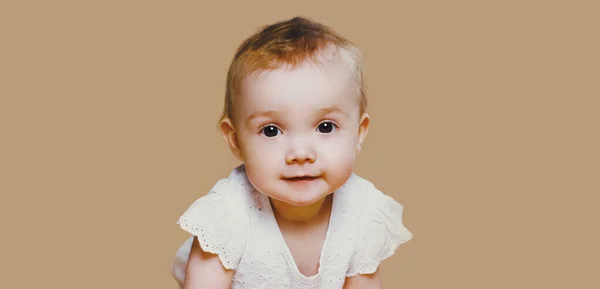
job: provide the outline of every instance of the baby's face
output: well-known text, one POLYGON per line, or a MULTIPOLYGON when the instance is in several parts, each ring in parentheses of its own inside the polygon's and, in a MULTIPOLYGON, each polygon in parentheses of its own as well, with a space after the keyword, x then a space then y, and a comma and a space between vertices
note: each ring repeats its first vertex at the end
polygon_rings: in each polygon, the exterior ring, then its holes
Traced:
POLYGON ((352 173, 356 155, 364 138, 368 124, 368 116, 359 114, 359 98, 356 81, 348 63, 340 60, 326 62, 322 67, 308 62, 292 70, 283 68, 268 71, 246 79, 243 83, 241 93, 235 108, 236 121, 234 125, 239 146, 239 155, 245 164, 247 173, 252 184, 265 195, 294 206, 303 206, 312 204, 334 191, 346 182, 352 173))

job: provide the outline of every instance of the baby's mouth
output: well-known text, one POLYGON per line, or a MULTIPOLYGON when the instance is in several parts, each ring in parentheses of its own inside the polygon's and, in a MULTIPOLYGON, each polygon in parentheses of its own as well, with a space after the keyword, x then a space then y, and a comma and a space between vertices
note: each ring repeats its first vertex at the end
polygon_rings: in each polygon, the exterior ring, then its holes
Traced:
POLYGON ((295 176, 297 177, 292 177, 284 178, 284 180, 289 181, 295 182, 310 181, 315 180, 319 178, 319 176, 295 176))

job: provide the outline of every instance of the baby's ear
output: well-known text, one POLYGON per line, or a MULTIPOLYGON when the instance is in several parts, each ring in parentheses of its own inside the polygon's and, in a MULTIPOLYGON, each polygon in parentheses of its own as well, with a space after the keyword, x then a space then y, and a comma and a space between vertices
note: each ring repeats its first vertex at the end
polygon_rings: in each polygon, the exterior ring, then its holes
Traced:
POLYGON ((362 145, 368 133, 368 129, 370 122, 370 117, 367 113, 363 113, 360 120, 359 125, 359 132, 358 130, 359 136, 358 134, 357 152, 360 152, 362 148, 362 145))
POLYGON ((243 161, 236 132, 232 122, 229 118, 224 118, 220 123, 220 131, 223 138, 225 140, 233 154, 238 160, 243 161))

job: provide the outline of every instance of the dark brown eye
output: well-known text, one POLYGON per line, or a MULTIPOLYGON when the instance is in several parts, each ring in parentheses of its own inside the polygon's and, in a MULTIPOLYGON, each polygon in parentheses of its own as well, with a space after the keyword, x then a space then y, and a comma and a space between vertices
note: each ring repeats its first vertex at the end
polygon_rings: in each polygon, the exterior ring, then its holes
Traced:
POLYGON ((269 126, 265 126, 261 131, 261 133, 267 137, 273 137, 277 136, 280 131, 276 126, 272 125, 267 125, 269 126))
POLYGON ((335 125, 331 122, 324 122, 320 124, 319 123, 318 130, 321 133, 330 133, 335 129, 335 125))

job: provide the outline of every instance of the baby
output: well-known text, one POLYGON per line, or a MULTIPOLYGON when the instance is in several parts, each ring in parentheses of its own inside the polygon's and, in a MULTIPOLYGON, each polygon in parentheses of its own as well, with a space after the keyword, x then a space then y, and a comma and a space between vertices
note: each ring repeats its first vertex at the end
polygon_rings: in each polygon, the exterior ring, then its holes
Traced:
POLYGON ((369 124, 360 53, 356 46, 326 26, 300 17, 267 26, 244 42, 237 51, 228 73, 224 109, 220 124, 220 130, 233 155, 243 163, 232 170, 229 176, 218 181, 206 195, 196 200, 180 217, 178 224, 192 236, 178 249, 171 272, 182 288, 288 289, 299 288, 381 288, 378 268, 381 261, 393 255, 399 245, 411 239, 412 235, 402 224, 403 206, 377 189, 373 184, 353 173, 355 160, 367 135, 369 124))

